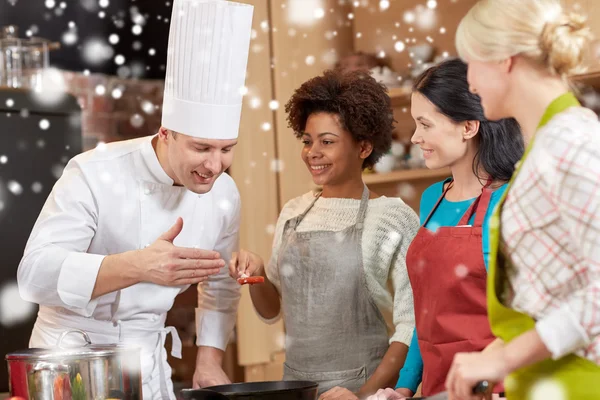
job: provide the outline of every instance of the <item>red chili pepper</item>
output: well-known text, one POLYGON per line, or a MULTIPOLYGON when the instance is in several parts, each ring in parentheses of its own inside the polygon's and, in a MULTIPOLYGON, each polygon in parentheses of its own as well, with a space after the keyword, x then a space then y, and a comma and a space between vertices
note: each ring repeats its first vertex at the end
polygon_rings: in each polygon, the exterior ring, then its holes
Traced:
POLYGON ((251 277, 239 278, 237 280, 240 285, 249 284, 251 285, 256 284, 264 283, 264 277, 262 276, 249 276, 251 277))

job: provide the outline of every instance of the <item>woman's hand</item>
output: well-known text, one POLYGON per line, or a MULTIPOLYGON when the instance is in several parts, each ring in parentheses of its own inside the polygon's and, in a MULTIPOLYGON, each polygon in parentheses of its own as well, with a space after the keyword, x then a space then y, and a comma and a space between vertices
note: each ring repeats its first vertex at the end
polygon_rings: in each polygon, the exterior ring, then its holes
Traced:
POLYGON ((473 389, 479 381, 498 382, 502 382, 509 372, 508 364, 504 354, 504 348, 499 348, 477 353, 460 353, 456 354, 446 380, 446 387, 450 395, 450 398, 454 400, 479 400, 483 398, 490 398, 491 394, 491 390, 485 394, 472 394, 473 389))
POLYGON ((264 276, 264 262, 260 256, 252 252, 242 249, 237 253, 233 253, 229 265, 230 276, 235 279, 243 278, 253 276, 264 276))

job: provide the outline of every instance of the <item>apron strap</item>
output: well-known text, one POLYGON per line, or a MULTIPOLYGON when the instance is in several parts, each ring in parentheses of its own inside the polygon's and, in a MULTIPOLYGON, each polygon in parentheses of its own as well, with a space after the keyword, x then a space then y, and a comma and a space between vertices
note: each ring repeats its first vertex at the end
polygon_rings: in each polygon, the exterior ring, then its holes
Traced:
POLYGON ((313 207, 316 202, 320 197, 322 192, 320 190, 319 192, 315 194, 314 198, 311 203, 301 214, 294 218, 294 229, 295 231, 304 218, 313 207))
POLYGON ((491 195, 493 191, 489 189, 489 187, 493 181, 491 177, 489 177, 485 185, 482 189, 482 194, 476 198, 476 199, 471 205, 462 217, 458 225, 467 225, 474 212, 475 214, 474 227, 481 227, 485 218, 486 213, 491 199, 491 195))
POLYGON ((359 209, 356 222, 357 228, 361 229, 363 227, 364 219, 365 221, 366 211, 368 206, 369 196, 370 192, 365 183, 364 186, 359 209))
POLYGON ((443 187, 448 183, 449 183, 447 187, 443 189, 443 191, 441 195, 438 199, 434 206, 427 217, 421 227, 425 227, 437 209, 444 198, 447 192, 453 185, 453 178, 447 178, 443 183, 443 187))

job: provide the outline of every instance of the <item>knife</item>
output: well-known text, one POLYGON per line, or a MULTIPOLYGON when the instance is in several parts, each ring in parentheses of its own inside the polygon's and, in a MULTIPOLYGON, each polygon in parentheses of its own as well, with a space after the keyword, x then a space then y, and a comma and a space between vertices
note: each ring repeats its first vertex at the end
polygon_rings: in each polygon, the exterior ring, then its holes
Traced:
MULTIPOLYGON (((410 399, 414 400, 449 400, 449 394, 446 390, 445 392, 441 392, 432 396, 424 397, 414 397, 410 399)), ((489 381, 480 381, 473 389, 473 393, 476 394, 480 393, 484 393, 488 390, 489 386, 489 381)))

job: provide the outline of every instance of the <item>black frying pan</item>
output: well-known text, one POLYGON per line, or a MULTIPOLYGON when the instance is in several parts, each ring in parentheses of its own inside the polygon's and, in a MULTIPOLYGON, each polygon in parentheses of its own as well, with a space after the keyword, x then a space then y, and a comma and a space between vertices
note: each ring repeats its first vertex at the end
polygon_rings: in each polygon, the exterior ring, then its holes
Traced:
POLYGON ((184 400, 286 400, 316 400, 318 391, 318 383, 309 381, 272 381, 270 382, 259 382, 239 383, 209 387, 202 389, 183 389, 181 392, 184 400))

